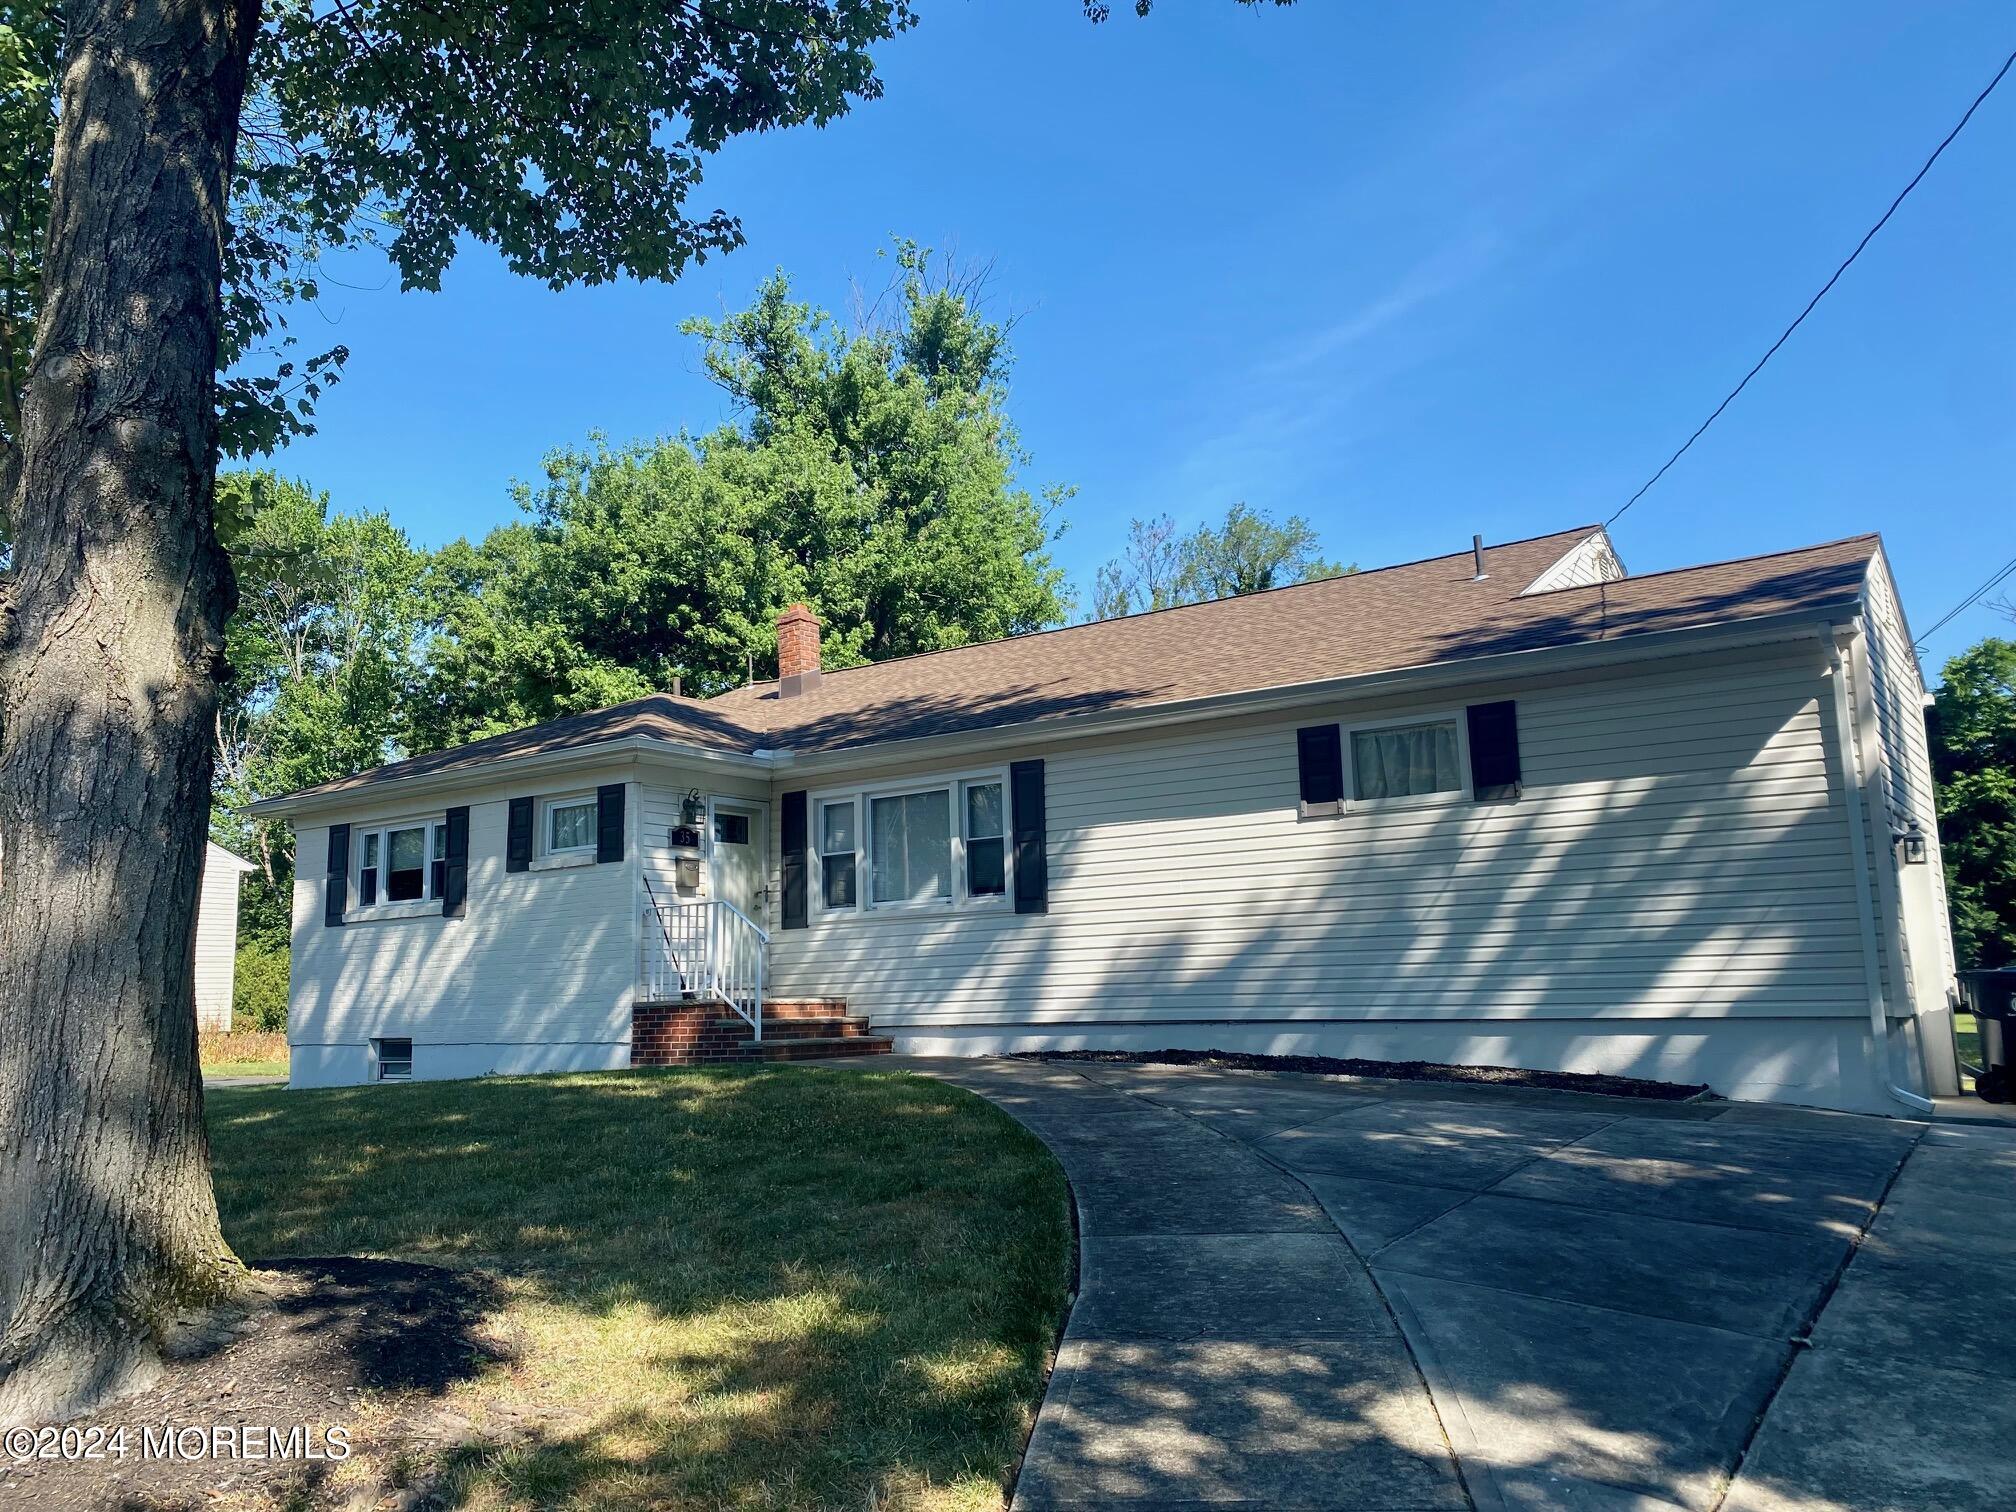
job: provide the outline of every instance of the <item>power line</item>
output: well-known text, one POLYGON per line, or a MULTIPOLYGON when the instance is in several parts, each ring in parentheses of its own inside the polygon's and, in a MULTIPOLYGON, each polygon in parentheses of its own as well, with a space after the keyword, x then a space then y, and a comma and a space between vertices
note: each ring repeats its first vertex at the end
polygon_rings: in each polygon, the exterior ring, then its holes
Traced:
POLYGON ((1921 649, 1928 640, 1948 623, 2016 572, 2016 557, 2008 563, 1932 625, 1914 643, 1914 649, 1921 649))
POLYGON ((1968 107, 1963 115, 1845 260, 1759 360, 1673 455, 1605 523, 1611 524, 1643 497, 1713 424, 1794 333, 1889 220, 2016 63, 2016 52, 2012 52, 1992 79, 1968 107))

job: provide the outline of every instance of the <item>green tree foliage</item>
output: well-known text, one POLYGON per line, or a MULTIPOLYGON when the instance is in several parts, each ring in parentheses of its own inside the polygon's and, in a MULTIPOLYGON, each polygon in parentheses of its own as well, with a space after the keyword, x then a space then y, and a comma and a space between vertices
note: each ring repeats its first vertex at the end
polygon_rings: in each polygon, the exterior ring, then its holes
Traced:
POLYGON ((290 956, 286 943, 276 945, 262 938, 243 942, 236 952, 233 1010, 234 1029, 276 1033, 287 1028, 290 956))
MULTIPOLYGON (((217 399, 223 452, 245 458, 312 430, 315 402, 340 376, 349 351, 341 344, 303 358, 287 328, 290 309, 319 297, 330 252, 373 247, 388 256, 405 288, 435 288, 463 237, 493 245, 512 269, 557 287, 618 276, 672 280, 690 264, 743 243, 740 221, 723 210, 687 213, 707 156, 740 133, 829 121, 881 92, 868 49, 914 24, 909 0, 693 0, 623 9, 555 7, 526 0, 269 0, 262 8, 235 152, 217 399)), ((0 545, 4 545, 23 380, 39 304, 64 20, 62 0, 0 0, 0 545)))
POLYGON ((245 816, 244 805, 255 798, 321 782, 392 758, 406 743, 405 710, 415 683, 427 625, 420 590, 428 560, 383 513, 330 514, 327 496, 265 470, 224 474, 219 480, 220 515, 234 521, 226 539, 240 587, 239 607, 226 629, 231 674, 218 719, 213 838, 258 865, 243 885, 240 937, 285 945, 293 868, 291 835, 284 827, 245 816))
POLYGON ((1232 506, 1219 526, 1205 525, 1184 537, 1168 515, 1132 522, 1124 551, 1097 569, 1093 590, 1093 618, 1103 620, 1145 611, 1239 595, 1342 575, 1356 568, 1325 559, 1317 530, 1298 514, 1281 523, 1241 502, 1232 506))
POLYGON ((2016 641, 1991 637, 1947 662, 1936 698, 1932 726, 1933 757, 1949 900, 1960 966, 2016 966, 2016 641))
POLYGON ((49 170, 55 123, 55 84, 61 25, 52 7, 46 3, 0 0, 0 552, 7 546, 6 511, 12 489, 21 400, 40 296, 42 240, 48 213, 49 170))
POLYGON ((979 312, 970 283, 934 276, 923 250, 900 243, 888 317, 845 331, 829 315, 795 299, 782 273, 768 280, 749 309, 684 327, 700 341, 706 370, 734 400, 740 419, 709 434, 615 448, 603 442, 549 457, 543 485, 519 490, 528 519, 440 553, 429 580, 439 626, 415 738, 426 749, 674 687, 702 697, 774 671, 776 612, 802 598, 822 616, 825 665, 840 667, 1032 630, 1063 619, 1062 578, 1047 554, 1062 489, 1037 499, 1016 481, 1027 460, 1003 408, 1009 353, 1003 328, 979 312))

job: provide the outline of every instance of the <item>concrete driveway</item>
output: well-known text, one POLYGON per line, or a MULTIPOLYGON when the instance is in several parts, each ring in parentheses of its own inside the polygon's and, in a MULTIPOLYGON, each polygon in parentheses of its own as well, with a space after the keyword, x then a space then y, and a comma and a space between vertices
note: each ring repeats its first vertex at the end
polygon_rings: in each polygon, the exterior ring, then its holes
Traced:
POLYGON ((2016 1134, 1722 1104, 1673 1105, 1537 1091, 1128 1065, 901 1060, 995 1099, 1051 1144, 1074 1184, 1082 1235, 1081 1289, 1017 1487, 1016 1512, 1066 1508, 1492 1509, 1968 1512, 2016 1507, 2016 1134))

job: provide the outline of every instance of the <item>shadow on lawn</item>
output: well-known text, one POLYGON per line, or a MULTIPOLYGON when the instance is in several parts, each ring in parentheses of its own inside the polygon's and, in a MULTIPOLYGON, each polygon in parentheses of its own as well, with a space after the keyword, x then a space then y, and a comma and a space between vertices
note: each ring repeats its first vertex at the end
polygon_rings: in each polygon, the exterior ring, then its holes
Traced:
POLYGON ((1036 1408, 1072 1268, 1066 1186, 1042 1145, 995 1109, 957 1089, 886 1072, 643 1072, 298 1093, 251 1091, 212 1096, 218 1190, 228 1235, 243 1254, 375 1253, 491 1272, 502 1290, 496 1326, 511 1339, 514 1361, 449 1389, 448 1406, 476 1427, 438 1459, 437 1502, 458 1507, 497 1494, 539 1505, 996 1507, 1036 1408))

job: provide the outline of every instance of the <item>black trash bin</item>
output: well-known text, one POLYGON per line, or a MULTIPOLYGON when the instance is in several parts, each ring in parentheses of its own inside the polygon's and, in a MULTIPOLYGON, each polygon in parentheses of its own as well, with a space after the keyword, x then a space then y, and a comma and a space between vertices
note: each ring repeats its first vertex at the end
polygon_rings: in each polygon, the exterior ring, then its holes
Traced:
POLYGON ((1976 1091, 1984 1100, 2002 1104, 2016 1095, 2016 1079, 2012 1079, 2011 1052, 2016 1049, 2016 968, 1964 971, 1958 974, 1962 993, 1979 1026, 1981 1046, 1981 1069, 1976 1078, 1976 1091))

